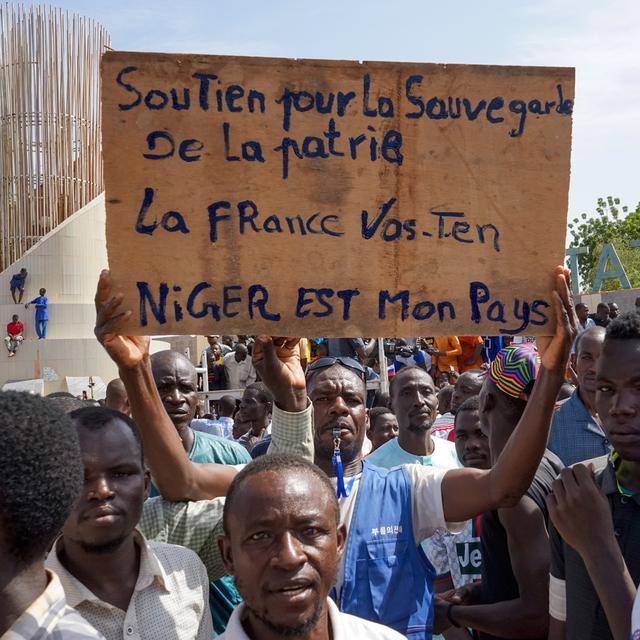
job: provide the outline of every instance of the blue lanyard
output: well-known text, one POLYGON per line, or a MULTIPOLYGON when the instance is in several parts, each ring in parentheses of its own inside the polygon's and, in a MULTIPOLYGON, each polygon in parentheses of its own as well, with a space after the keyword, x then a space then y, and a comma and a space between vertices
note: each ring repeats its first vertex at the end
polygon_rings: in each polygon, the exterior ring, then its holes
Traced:
POLYGON ((332 463, 336 474, 337 482, 336 493, 338 498, 349 496, 352 490, 356 476, 355 474, 351 479, 347 487, 345 487, 344 478, 344 474, 339 445, 340 447, 340 438, 336 436, 334 439, 334 450, 332 459, 332 463))

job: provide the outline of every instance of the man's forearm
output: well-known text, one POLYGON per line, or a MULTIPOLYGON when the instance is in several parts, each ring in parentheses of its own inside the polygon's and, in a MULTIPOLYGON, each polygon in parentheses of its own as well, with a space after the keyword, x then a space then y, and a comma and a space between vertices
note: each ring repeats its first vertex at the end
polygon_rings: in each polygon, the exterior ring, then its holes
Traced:
POLYGON ((495 506, 512 506, 516 504, 529 487, 542 458, 546 447, 553 410, 558 392, 563 382, 563 375, 541 368, 539 375, 520 421, 508 441, 491 471, 491 497, 495 506))
POLYGON ((153 478, 160 492, 166 499, 174 501, 207 499, 225 495, 229 483, 236 471, 231 468, 227 468, 223 465, 200 465, 201 469, 189 460, 176 430, 165 410, 153 379, 150 366, 147 362, 131 369, 120 369, 120 376, 126 388, 133 418, 140 429, 143 439, 145 458, 151 470, 153 478))
POLYGON ((273 412, 272 421, 272 439, 267 453, 286 453, 300 455, 312 463, 314 459, 313 409, 310 402, 306 399, 307 405, 303 411, 290 412, 284 411, 276 405, 273 412))
POLYGON ((636 590, 619 547, 615 539, 611 539, 581 554, 583 560, 606 615, 614 640, 627 640, 630 636, 631 616, 636 590))
POLYGON ((546 608, 540 611, 533 607, 529 607, 520 599, 515 599, 492 604, 467 606, 463 605, 454 605, 451 611, 451 617, 461 627, 466 627, 499 637, 512 638, 533 639, 546 637, 548 629, 548 617, 546 608))

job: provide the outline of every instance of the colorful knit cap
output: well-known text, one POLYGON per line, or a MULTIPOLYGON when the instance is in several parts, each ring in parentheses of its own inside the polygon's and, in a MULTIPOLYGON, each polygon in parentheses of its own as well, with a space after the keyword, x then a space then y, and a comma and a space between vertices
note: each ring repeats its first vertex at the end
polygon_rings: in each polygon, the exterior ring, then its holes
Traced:
POLYGON ((501 350, 491 364, 489 371, 489 377, 500 391, 513 398, 527 400, 530 392, 539 370, 540 364, 540 358, 534 346, 526 343, 522 344, 512 345, 501 350))

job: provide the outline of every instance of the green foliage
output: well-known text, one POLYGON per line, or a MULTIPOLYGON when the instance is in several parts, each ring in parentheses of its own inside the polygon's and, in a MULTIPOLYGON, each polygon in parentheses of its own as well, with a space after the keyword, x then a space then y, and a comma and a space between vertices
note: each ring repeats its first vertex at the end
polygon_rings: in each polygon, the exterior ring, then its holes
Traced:
MULTIPOLYGON (((629 241, 640 238, 640 202, 630 214, 628 206, 620 206, 620 199, 609 196, 605 199, 599 197, 596 209, 597 215, 590 218, 585 212, 578 218, 574 218, 568 226, 571 237, 570 247, 588 247, 588 254, 578 256, 579 271, 583 290, 591 290, 593 285, 603 244, 608 243, 613 245, 629 278, 632 287, 640 287, 640 249, 629 248, 629 241)), ((618 280, 604 280, 602 290, 612 290, 621 288, 618 280)))

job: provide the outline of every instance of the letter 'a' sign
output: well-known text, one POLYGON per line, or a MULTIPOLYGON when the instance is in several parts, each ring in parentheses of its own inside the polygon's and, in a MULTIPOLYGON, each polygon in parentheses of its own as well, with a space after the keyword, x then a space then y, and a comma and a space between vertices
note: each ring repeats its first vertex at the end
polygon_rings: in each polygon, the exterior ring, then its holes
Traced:
POLYGON ((116 52, 107 52, 102 59, 103 148, 106 189, 108 255, 111 272, 133 315, 126 330, 134 334, 248 334, 348 336, 550 334, 554 330, 551 297, 554 267, 564 261, 574 89, 574 69, 302 60, 116 52))

